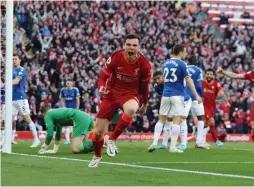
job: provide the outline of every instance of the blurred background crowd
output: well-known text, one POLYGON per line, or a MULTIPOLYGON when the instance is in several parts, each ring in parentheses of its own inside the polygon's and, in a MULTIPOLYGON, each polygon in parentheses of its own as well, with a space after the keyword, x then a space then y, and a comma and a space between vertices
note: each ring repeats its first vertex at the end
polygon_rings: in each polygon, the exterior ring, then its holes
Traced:
MULTIPOLYGON (((21 57, 22 64, 27 70, 29 74, 27 85, 27 91, 33 120, 45 130, 42 118, 38 115, 40 104, 45 103, 52 103, 52 107, 59 108, 59 93, 61 88, 65 86, 66 78, 72 78, 75 86, 80 90, 80 108, 85 111, 94 115, 98 112, 98 104, 101 98, 98 94, 97 83, 98 76, 107 58, 116 50, 121 48, 124 34, 135 33, 140 35, 142 39, 142 53, 153 63, 153 71, 159 70, 164 61, 170 57, 172 48, 175 44, 184 43, 188 48, 189 55, 197 55, 199 66, 204 70, 210 67, 215 69, 220 66, 239 73, 251 70, 251 64, 254 60, 254 31, 253 27, 233 25, 229 25, 228 17, 224 13, 220 15, 220 21, 217 26, 209 16, 207 10, 202 10, 201 3, 191 2, 187 3, 171 1, 167 2, 142 2, 134 1, 130 2, 104 1, 96 1, 91 2, 81 1, 59 1, 55 2, 35 1, 15 2, 14 39, 15 49, 21 57), (223 31, 219 25, 228 25, 223 31)), ((251 104, 254 100, 254 89, 250 82, 233 80, 221 77, 217 77, 231 103, 231 108, 227 107, 218 97, 216 117, 217 132, 240 133, 248 133, 250 124, 249 117, 251 104)), ((151 132, 158 119, 159 100, 151 84, 151 90, 148 110, 145 116, 137 115, 133 123, 129 128, 130 131, 145 132, 151 132)), ((5 35, 5 16, 1 16, 1 33, 5 35)), ((24 130, 28 127, 23 125, 22 119, 18 119, 17 130, 24 130)), ((2 68, 1 78, 4 76, 4 64, 1 62, 2 68)), ((193 122, 191 118, 188 123, 190 131, 193 122)), ((5 42, 3 38, 0 43, 4 46, 5 42)), ((0 51, 4 57, 5 50, 0 51)), ((112 123, 116 123, 117 115, 112 123)))

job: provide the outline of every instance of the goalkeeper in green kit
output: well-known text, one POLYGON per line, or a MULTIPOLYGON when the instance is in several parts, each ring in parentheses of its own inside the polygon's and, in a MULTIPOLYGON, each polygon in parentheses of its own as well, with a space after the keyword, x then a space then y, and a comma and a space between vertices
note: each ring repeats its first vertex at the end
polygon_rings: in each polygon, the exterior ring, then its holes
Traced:
POLYGON ((84 112, 77 109, 65 108, 51 109, 51 106, 48 104, 40 106, 40 111, 44 117, 44 119, 47 129, 47 134, 45 142, 41 147, 38 153, 40 154, 53 153, 57 153, 59 149, 59 144, 61 139, 62 131, 62 127, 67 126, 73 126, 72 140, 71 143, 72 153, 86 153, 94 151, 93 146, 93 141, 87 140, 90 132, 93 128, 94 124, 93 118, 88 114, 84 112), (48 150, 48 146, 53 138, 54 130, 54 126, 56 129, 55 140, 55 144, 53 150, 48 150))

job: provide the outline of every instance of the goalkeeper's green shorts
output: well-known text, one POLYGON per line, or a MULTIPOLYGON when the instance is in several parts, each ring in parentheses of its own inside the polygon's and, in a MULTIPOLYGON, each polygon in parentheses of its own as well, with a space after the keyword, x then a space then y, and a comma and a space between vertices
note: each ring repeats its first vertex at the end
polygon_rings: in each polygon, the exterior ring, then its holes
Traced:
POLYGON ((79 112, 81 113, 76 114, 73 119, 73 124, 74 122, 73 127, 72 138, 80 137, 81 136, 86 135, 89 130, 90 132, 93 127, 93 123, 94 124, 93 120, 91 116, 83 112, 79 112))

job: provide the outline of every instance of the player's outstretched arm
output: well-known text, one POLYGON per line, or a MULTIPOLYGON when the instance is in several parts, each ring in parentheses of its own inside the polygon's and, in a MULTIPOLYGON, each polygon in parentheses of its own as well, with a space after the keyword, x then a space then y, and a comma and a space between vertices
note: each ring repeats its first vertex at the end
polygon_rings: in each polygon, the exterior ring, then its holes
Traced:
POLYGON ((223 70, 221 67, 219 67, 216 72, 225 76, 229 77, 233 79, 244 79, 244 75, 243 74, 239 74, 223 70))
POLYGON ((198 94, 195 88, 195 86, 193 82, 193 81, 190 76, 186 76, 188 77, 185 77, 187 85, 188 85, 192 92, 198 102, 198 103, 202 103, 202 99, 198 94))

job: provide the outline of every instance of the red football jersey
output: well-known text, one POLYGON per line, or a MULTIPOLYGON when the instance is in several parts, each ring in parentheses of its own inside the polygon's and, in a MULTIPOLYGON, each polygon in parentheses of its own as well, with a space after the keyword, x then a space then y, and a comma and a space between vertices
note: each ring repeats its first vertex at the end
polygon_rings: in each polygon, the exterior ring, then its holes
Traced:
POLYGON ((151 78, 151 67, 150 63, 143 55, 139 54, 139 56, 135 61, 131 63, 126 60, 123 54, 124 50, 120 50, 116 52, 107 60, 106 65, 106 70, 110 73, 111 73, 110 81, 107 82, 107 87, 110 91, 109 96, 118 97, 119 97, 126 94, 137 95, 141 94, 140 88, 140 84, 142 84, 142 82, 149 82, 151 78))
POLYGON ((249 80, 253 82, 254 82, 254 70, 251 71, 244 74, 244 78, 245 80, 249 80))
POLYGON ((203 80, 202 83, 203 91, 204 103, 204 107, 207 109, 211 110, 215 110, 216 104, 216 99, 218 94, 222 89, 222 88, 218 82, 214 80, 209 83, 205 80, 203 80))

